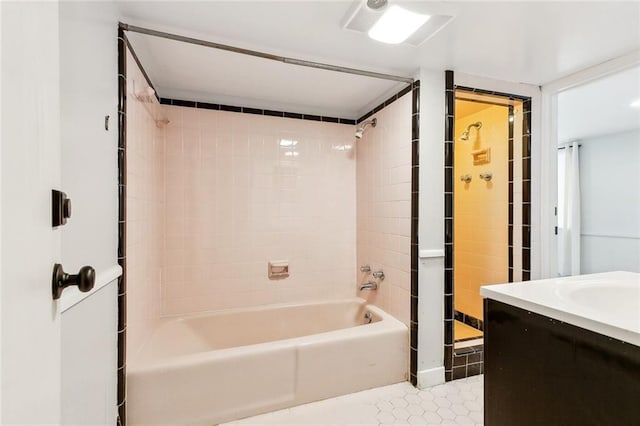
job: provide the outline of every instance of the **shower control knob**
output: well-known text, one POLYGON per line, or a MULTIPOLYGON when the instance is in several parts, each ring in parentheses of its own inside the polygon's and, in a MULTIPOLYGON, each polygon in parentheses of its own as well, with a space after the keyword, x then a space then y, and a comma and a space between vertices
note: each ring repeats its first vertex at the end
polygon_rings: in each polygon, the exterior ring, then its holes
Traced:
POLYGON ((52 280, 52 296, 54 300, 60 299, 62 292, 65 288, 76 284, 81 292, 87 292, 94 288, 95 281, 95 269, 90 266, 85 266, 81 268, 77 275, 71 275, 64 272, 61 264, 55 264, 54 266, 52 280))

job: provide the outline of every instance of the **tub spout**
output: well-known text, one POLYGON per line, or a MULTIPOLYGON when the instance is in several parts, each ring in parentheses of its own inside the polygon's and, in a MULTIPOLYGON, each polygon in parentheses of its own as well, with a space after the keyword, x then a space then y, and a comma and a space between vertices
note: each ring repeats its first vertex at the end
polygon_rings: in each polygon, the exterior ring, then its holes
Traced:
POLYGON ((378 286, 379 285, 375 282, 371 281, 365 283, 360 286, 360 291, 367 290, 365 291, 377 290, 378 286))

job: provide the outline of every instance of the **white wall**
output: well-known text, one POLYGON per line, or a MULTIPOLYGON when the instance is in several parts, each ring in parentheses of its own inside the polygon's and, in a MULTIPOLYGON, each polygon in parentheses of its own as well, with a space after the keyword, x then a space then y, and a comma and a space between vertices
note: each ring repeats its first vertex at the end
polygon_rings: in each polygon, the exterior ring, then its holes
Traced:
POLYGON ((619 270, 640 272, 640 130, 629 131, 581 140, 580 157, 581 203, 581 273, 592 273, 619 270))
POLYGON ((420 251, 429 250, 442 251, 442 256, 421 259, 419 266, 419 291, 418 318, 419 324, 418 347, 418 386, 422 388, 444 382, 444 313, 443 309, 444 299, 444 150, 445 89, 444 71, 421 70, 419 76, 421 86, 420 93, 420 154, 419 247, 420 251))
POLYGON ((62 315, 61 351, 62 363, 61 391, 62 395, 61 417, 63 425, 116 425, 116 378, 115 371, 117 360, 117 312, 112 308, 117 296, 117 285, 110 285, 104 287, 82 302, 75 305, 62 315))
POLYGON ((2 60, 1 80, 2 90, 2 184, 0 197, 2 210, 1 237, 2 251, 1 302, 2 322, 1 367, 2 411, 1 424, 57 424, 60 420, 60 320, 51 296, 51 273, 54 262, 59 260, 60 234, 51 228, 51 186, 59 184, 60 138, 59 132, 58 3, 1 2, 2 60))
MULTIPOLYGON (((62 418, 64 424, 116 424, 116 408, 117 300, 117 284, 112 278, 101 280, 102 276, 117 265, 117 150, 118 128, 117 105, 117 29, 118 15, 114 4, 110 2, 61 2, 60 7, 60 78, 61 100, 62 176, 61 189, 72 198, 73 213, 69 223, 59 229, 62 241, 62 263, 66 272, 75 273, 83 264, 95 267, 98 278, 107 287, 84 294, 86 298, 62 314, 62 401, 62 418), (108 132, 104 127, 104 115, 110 115, 110 126, 108 132)), ((80 296, 76 288, 64 290, 63 301, 80 296)))

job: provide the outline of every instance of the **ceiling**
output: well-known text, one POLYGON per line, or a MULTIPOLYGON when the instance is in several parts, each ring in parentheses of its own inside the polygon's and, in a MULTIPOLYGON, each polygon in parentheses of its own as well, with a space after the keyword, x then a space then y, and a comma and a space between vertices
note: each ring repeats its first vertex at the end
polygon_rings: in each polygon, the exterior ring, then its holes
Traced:
POLYGON ((378 104, 405 87, 407 83, 385 80, 294 65, 176 41, 129 32, 128 37, 156 89, 162 97, 284 111, 354 119, 360 117, 374 106, 373 101, 378 104))
POLYGON ((455 103, 455 115, 456 119, 460 119, 465 117, 469 115, 477 113, 492 106, 492 104, 479 102, 467 101, 457 99, 455 103))
POLYGON ((599 136, 640 128, 640 107, 629 107, 632 102, 640 99, 640 67, 634 67, 625 71, 614 74, 560 93, 558 97, 558 143, 562 144, 573 140, 599 136))
MULTIPOLYGON (((467 2, 447 1, 431 2, 393 1, 427 13, 455 16, 450 23, 420 46, 388 45, 371 40, 366 34, 342 29, 342 25, 355 2, 349 1, 237 1, 200 2, 180 1, 118 1, 123 22, 212 41, 289 57, 412 77, 421 68, 439 70, 450 69, 475 75, 539 85, 640 48, 640 2, 467 2)), ((184 48, 163 40, 142 42, 140 36, 133 45, 161 94, 196 94, 213 101, 212 95, 246 98, 253 103, 306 104, 312 113, 329 108, 337 113, 355 115, 389 93, 391 84, 379 80, 364 81, 323 75, 297 67, 251 62, 254 58, 231 59, 230 55, 199 47, 177 53, 184 48)))

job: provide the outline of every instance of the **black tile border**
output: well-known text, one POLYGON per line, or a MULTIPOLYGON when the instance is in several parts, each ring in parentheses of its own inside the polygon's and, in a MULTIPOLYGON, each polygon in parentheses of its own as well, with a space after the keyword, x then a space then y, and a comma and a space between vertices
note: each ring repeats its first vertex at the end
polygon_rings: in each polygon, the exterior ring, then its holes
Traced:
POLYGON ((484 369, 484 345, 476 345, 455 350, 453 357, 451 375, 451 380, 455 380, 477 375, 482 374, 484 369))
MULTIPOLYGON (((411 84, 406 87, 395 94, 382 103, 377 106, 357 119, 355 124, 359 124, 384 108, 388 106, 406 94, 418 87, 418 93, 419 91, 419 80, 411 84), (418 86, 415 85, 418 84, 418 86)), ((419 114, 419 105, 415 105, 415 101, 412 107, 412 117, 415 114, 419 114)), ((419 94, 418 97, 419 100, 419 94)))
MULTIPOLYGON (((530 243, 530 234, 531 212, 529 196, 531 189, 531 145, 531 97, 454 85, 454 71, 449 70, 445 72, 445 115, 444 156, 444 229, 445 244, 444 275, 444 352, 445 381, 449 381, 483 373, 482 354, 479 361, 474 357, 470 363, 468 354, 461 355, 462 350, 454 351, 454 323, 456 315, 464 319, 469 318, 484 329, 483 321, 454 310, 454 268, 455 264, 454 253, 454 178, 455 120, 455 90, 461 90, 481 94, 502 97, 523 102, 523 132, 522 136, 523 150, 523 212, 522 281, 530 280, 530 245, 525 245, 525 241, 530 243), (524 202, 526 192, 528 202, 524 202)), ((509 282, 513 281, 513 141, 514 127, 510 120, 509 125, 509 237, 509 282)), ((478 352, 482 352, 482 346, 473 346, 478 352)), ((513 107, 509 107, 509 116, 513 115, 513 107)))
POLYGON ((531 259, 531 117, 532 113, 531 106, 531 99, 529 98, 523 101, 522 159, 523 163, 522 174, 522 212, 523 216, 522 221, 522 281, 526 281, 530 280, 531 259))
POLYGON ((454 320, 465 324, 477 330, 484 331, 484 324, 483 320, 457 310, 454 310, 454 320))
MULTIPOLYGON (((453 365, 455 356, 454 351, 454 324, 455 320, 454 303, 454 258, 453 254, 454 232, 453 192, 454 186, 453 174, 454 170, 455 97, 454 72, 448 69, 445 73, 445 120, 444 149, 445 154, 444 171, 444 203, 445 209, 444 216, 445 228, 444 233, 445 237, 444 244, 445 253, 444 264, 444 356, 445 380, 450 381, 454 379, 453 365)), ((456 371, 456 379, 463 372, 459 367, 456 371)), ((464 372, 466 376, 466 366, 464 372)))
POLYGON ((410 381, 413 386, 417 386, 418 362, 418 334, 419 270, 419 171, 419 146, 420 102, 420 81, 416 81, 399 92, 393 97, 384 102, 385 107, 411 91, 412 101, 412 134, 411 139, 412 151, 411 166, 412 164, 411 183, 411 231, 410 236, 411 241, 410 262, 411 266, 410 281, 410 327, 411 331, 410 336, 410 381))
POLYGON ((219 104, 186 100, 159 97, 159 103, 163 105, 168 105, 185 107, 233 112, 257 115, 269 116, 285 118, 299 119, 311 121, 327 122, 339 124, 352 125, 358 124, 356 120, 352 119, 316 115, 282 111, 271 110, 248 107, 219 104))
MULTIPOLYGON (((117 302, 118 306, 117 363, 117 425, 126 426, 126 325, 127 321, 126 292, 127 279, 126 256, 126 206, 127 184, 126 177, 127 157, 126 144, 127 129, 126 102, 127 50, 130 46, 122 28, 119 26, 117 43, 118 55, 118 123, 119 128, 118 139, 118 209, 119 213, 118 224, 118 262, 122 269, 122 274, 118 279, 118 291, 117 302)), ((140 67, 150 86, 153 87, 142 67, 140 67)), ((132 49, 131 51, 138 64, 140 64, 132 49)))

